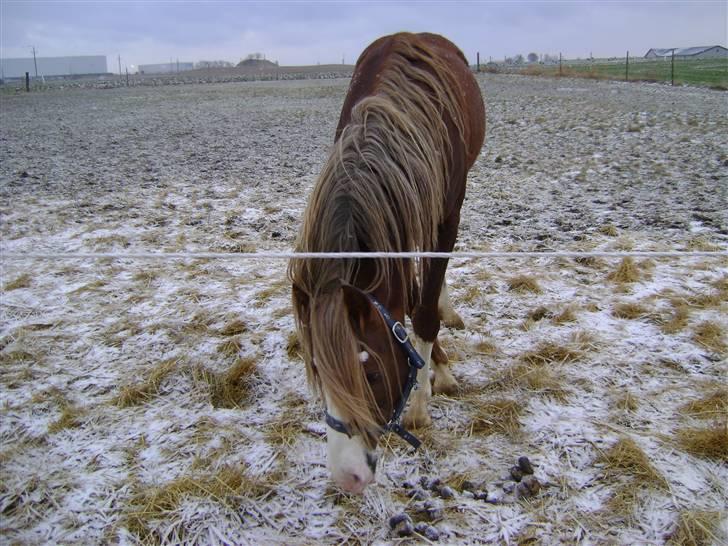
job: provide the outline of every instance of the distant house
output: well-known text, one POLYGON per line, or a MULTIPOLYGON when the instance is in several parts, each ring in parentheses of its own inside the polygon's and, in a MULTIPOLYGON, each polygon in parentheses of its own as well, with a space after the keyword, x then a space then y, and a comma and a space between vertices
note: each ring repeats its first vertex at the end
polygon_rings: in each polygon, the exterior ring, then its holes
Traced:
POLYGON ((683 48, 652 48, 645 54, 644 58, 652 59, 661 58, 667 58, 672 56, 673 49, 675 57, 695 59, 712 58, 724 58, 728 57, 728 49, 719 45, 707 46, 683 48))

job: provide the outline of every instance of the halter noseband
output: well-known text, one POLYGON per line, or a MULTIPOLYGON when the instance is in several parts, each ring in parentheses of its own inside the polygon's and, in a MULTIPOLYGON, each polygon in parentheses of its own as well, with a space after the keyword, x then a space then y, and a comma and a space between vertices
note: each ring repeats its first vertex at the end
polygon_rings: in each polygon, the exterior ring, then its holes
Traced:
MULTIPOLYGON (((363 293, 377 310, 383 319, 392 335, 400 348, 407 356, 409 368, 407 377, 401 398, 390 419, 382 428, 382 432, 392 431, 416 449, 420 446, 421 441, 411 433, 405 429, 401 423, 401 416, 405 408, 412 390, 417 388, 417 372, 424 367, 425 363, 421 356, 417 353, 409 339, 407 332, 402 323, 393 319, 385 307, 371 294, 363 293)), ((335 431, 351 437, 352 435, 347 425, 326 411, 325 416, 325 423, 335 431)))

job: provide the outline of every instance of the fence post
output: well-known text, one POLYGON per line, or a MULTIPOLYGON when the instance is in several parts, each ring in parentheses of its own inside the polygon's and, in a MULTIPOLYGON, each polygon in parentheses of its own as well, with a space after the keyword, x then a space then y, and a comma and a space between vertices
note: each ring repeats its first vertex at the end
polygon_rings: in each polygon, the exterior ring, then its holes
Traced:
POLYGON ((626 68, 625 77, 625 81, 629 81, 629 51, 627 51, 626 62, 626 68))
POLYGON ((29 92, 30 90, 30 85, 29 72, 25 72, 25 80, 26 92, 29 92))
POLYGON ((671 85, 674 86, 674 62, 675 56, 674 54, 675 50, 673 47, 672 51, 671 62, 671 85))
POLYGON ((559 57, 559 77, 563 76, 562 75, 562 55, 560 52, 559 57))
POLYGON ((479 53, 478 51, 476 55, 477 59, 477 72, 480 72, 480 58, 479 53))

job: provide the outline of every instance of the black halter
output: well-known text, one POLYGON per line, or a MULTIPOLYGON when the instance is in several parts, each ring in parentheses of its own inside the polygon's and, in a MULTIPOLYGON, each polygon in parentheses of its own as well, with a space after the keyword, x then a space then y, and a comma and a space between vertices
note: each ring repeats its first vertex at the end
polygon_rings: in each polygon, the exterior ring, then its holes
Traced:
MULTIPOLYGON (((401 423, 401 417, 407 403, 412 390, 417 388, 417 372, 424 367, 425 363, 421 356, 416 351, 409 340, 407 332, 403 325, 398 321, 394 320, 386 309, 373 295, 366 293, 364 294, 379 312, 400 348, 408 358, 409 370, 401 398, 390 419, 382 428, 382 432, 391 431, 398 435, 416 449, 420 446, 421 441, 405 429, 401 423)), ((333 430, 351 437, 352 435, 347 425, 330 414, 326 410, 325 421, 333 430)))

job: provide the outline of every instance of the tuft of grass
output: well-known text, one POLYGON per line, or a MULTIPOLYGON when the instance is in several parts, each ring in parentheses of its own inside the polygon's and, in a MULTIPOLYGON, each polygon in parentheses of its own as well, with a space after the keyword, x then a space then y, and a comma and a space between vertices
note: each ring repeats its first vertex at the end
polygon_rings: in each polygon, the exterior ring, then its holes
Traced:
POLYGON ((119 407, 124 408, 142 404, 159 395, 161 383, 170 375, 175 368, 178 362, 176 359, 169 359, 161 362, 153 369, 147 380, 134 385, 130 385, 122 387, 119 395, 115 398, 115 402, 119 407))
POLYGON ((618 235, 618 230, 614 225, 610 224, 605 224, 601 226, 600 226, 598 230, 601 234, 612 237, 617 237, 618 235))
POLYGON ((507 388, 522 387, 539 394, 552 397, 558 400, 564 400, 568 395, 561 377, 556 375, 552 369, 541 362, 525 362, 527 363, 516 364, 506 369, 502 375, 494 384, 500 387, 507 388))
POLYGON ((576 310, 574 305, 568 305, 558 313, 554 315, 552 321, 556 324, 563 324, 576 321, 576 310))
POLYGON ((706 428, 684 428, 677 431, 677 440, 681 448, 690 453, 698 456, 723 461, 728 461, 728 422, 724 422, 720 423, 716 423, 706 428))
POLYGON ((257 359, 252 357, 245 357, 237 360, 225 373, 217 374, 200 366, 194 370, 195 379, 200 380, 209 385, 211 402, 214 408, 239 408, 249 397, 253 377, 257 369, 257 359))
POLYGON ((631 392, 626 392, 617 399, 614 405, 619 409, 626 411, 636 411, 638 408, 638 400, 631 392))
POLYGON ((713 252, 723 250, 720 246, 713 243, 705 237, 701 236, 697 236, 688 241, 687 246, 688 251, 694 251, 713 252))
POLYGON ((67 404, 62 407, 61 415, 58 420, 50 424, 48 428, 48 433, 53 434, 65 429, 79 427, 81 424, 81 418, 85 412, 84 411, 69 404, 67 404))
POLYGON ((21 362, 31 362, 36 361, 39 359, 32 354, 26 351, 22 350, 15 350, 6 352, 4 351, 0 353, 0 365, 13 364, 21 362))
POLYGON ((150 526, 152 521, 161 519, 167 514, 178 508, 183 500, 188 497, 195 497, 213 500, 232 509, 240 497, 256 498, 270 491, 274 486, 271 482, 249 476, 242 467, 225 466, 213 474, 199 477, 180 477, 163 486, 138 491, 130 501, 130 507, 123 521, 123 525, 130 531, 145 542, 158 542, 159 538, 150 526))
POLYGON ((654 469, 647 456, 631 438, 626 437, 619 440, 598 458, 597 462, 604 465, 605 473, 608 479, 617 479, 624 474, 628 474, 646 486, 651 486, 663 489, 667 488, 668 484, 664 477, 654 469))
POLYGON ((218 352, 228 357, 233 357, 237 356, 240 352, 242 348, 242 338, 239 336, 235 336, 226 340, 218 345, 218 352))
POLYGON ((24 273, 12 280, 4 284, 3 289, 5 291, 9 291, 18 289, 27 288, 31 286, 31 277, 29 273, 24 273))
POLYGON ((722 328, 718 323, 710 321, 704 321, 696 326, 692 339, 701 346, 718 353, 724 353, 726 350, 726 344, 724 340, 724 333, 722 328))
POLYGON ((565 363, 572 362, 581 357, 581 352, 575 349, 550 342, 542 342, 534 349, 523 354, 520 359, 525 363, 532 365, 540 365, 556 363, 565 363))
POLYGON ((637 282, 641 277, 639 270, 631 256, 623 258, 618 267, 607 275, 607 279, 619 284, 621 284, 637 282))
POLYGON ((487 435, 498 433, 509 435, 515 434, 520 428, 519 418, 523 410, 521 404, 514 400, 510 399, 496 399, 481 403, 476 403, 471 423, 467 430, 470 435, 476 434, 487 435))
POLYGON ((549 318, 553 317, 553 313, 545 306, 540 306, 528 312, 527 319, 536 322, 542 320, 545 318, 549 318))
POLYGON ((133 280, 139 282, 147 287, 149 287, 159 276, 159 272, 156 270, 149 269, 145 269, 138 272, 133 275, 133 280))
POLYGON ((719 527, 722 517, 721 512, 713 511, 684 510, 680 512, 676 530, 669 536, 667 544, 674 546, 709 546, 720 543, 719 531, 719 527))
POLYGON ((289 334, 287 341, 286 348, 286 352, 290 360, 291 359, 303 359, 302 351, 303 351, 297 332, 294 331, 289 334))
POLYGON ((573 259, 577 264, 594 269, 599 269, 604 267, 605 263, 603 259, 596 257, 577 257, 573 259))
POLYGON ((484 338, 473 344, 473 350, 478 354, 489 355, 493 355, 497 354, 498 350, 497 346, 492 342, 484 338))
POLYGON ((681 407, 680 411, 684 414, 700 419, 709 419, 728 415, 728 388, 722 387, 699 399, 687 403, 681 407))
POLYGON ((660 326, 661 331, 666 334, 674 334, 681 331, 687 326, 690 313, 690 308, 684 303, 673 302, 673 309, 671 314, 668 319, 663 321, 660 326))
POLYGON ((622 303, 615 305, 612 311, 613 316, 624 319, 629 319, 631 320, 644 318, 649 314, 648 310, 642 305, 637 303, 622 303))
POLYGON ((529 292, 532 293, 541 293, 542 290, 534 277, 526 275, 519 275, 506 280, 510 291, 521 293, 529 292))
POLYGON ((280 418, 268 424, 266 428, 265 439, 275 445, 289 448, 293 446, 298 436, 302 432, 301 420, 297 417, 290 410, 283 413, 280 418))
POLYGON ((225 336, 235 336, 244 333, 248 331, 248 327, 243 321, 239 319, 235 319, 227 323, 220 331, 220 335, 225 336))

